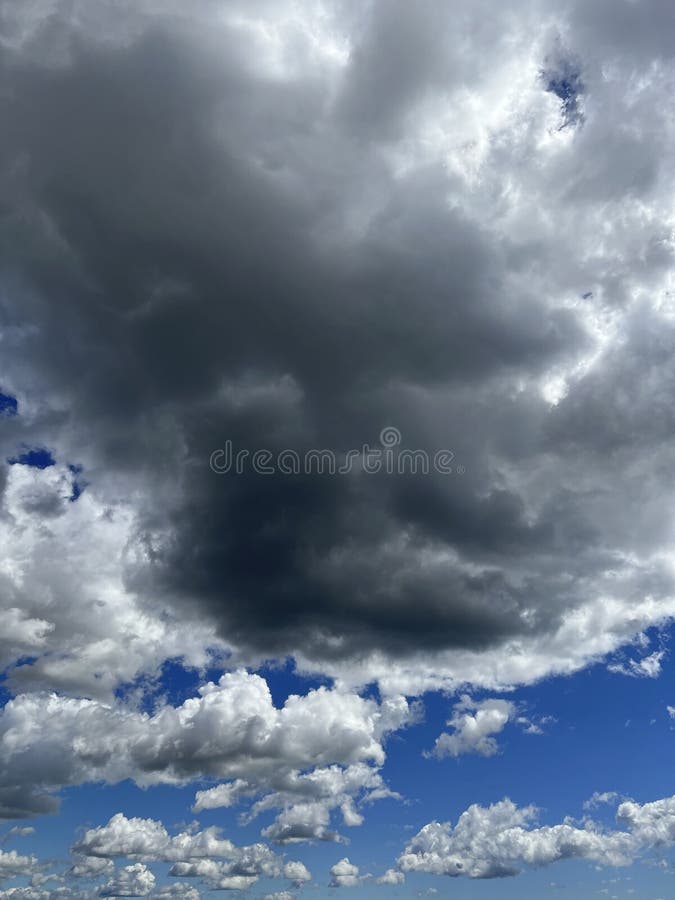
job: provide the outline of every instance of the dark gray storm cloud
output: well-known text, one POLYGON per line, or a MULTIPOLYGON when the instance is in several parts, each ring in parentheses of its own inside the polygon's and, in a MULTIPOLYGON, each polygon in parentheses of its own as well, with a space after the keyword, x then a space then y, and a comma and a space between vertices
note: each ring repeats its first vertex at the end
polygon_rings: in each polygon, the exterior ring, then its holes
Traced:
MULTIPOLYGON (((640 20, 643 49, 630 63, 640 103, 625 88, 620 35, 605 29, 598 51, 596 14, 574 4, 556 11, 566 39, 536 26, 517 2, 486 14, 483 4, 408 3, 307 6, 307 28, 289 20, 284 6, 201 3, 189 22, 172 3, 142 3, 121 17, 102 0, 85 10, 58 3, 40 21, 2 5, 2 192, 0 328, 8 389, 40 400, 33 419, 13 421, 2 446, 40 437, 85 463, 90 489, 134 504, 135 539, 148 553, 127 563, 126 585, 183 617, 215 622, 222 638, 242 651, 271 656, 299 652, 317 664, 380 652, 397 660, 425 651, 473 651, 562 634, 573 613, 607 596, 617 607, 602 626, 623 639, 671 614, 670 517, 662 511, 662 486, 672 481, 670 390, 675 330, 658 303, 672 256, 672 220, 662 197, 673 175, 657 144, 673 130, 661 109, 667 77, 651 61, 668 53, 660 26, 667 9, 651 3, 654 21, 640 20), (239 449, 346 451, 376 442, 383 426, 399 428, 405 447, 452 451, 462 474, 216 475, 208 459, 228 439, 239 449), (652 614, 627 612, 647 598, 655 603, 652 614), (261 22, 279 34, 268 43, 261 22)), ((633 4, 620 2, 620 16, 631 17, 633 4)))

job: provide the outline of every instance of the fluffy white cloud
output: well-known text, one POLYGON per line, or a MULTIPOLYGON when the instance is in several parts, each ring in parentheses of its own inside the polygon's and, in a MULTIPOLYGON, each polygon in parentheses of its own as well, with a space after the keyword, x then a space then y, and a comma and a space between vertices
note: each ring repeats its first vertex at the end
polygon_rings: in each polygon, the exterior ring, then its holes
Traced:
POLYGON ((331 806, 325 802, 304 803, 296 801, 291 807, 282 810, 273 823, 262 831, 263 835, 276 843, 287 844, 301 841, 314 840, 339 842, 342 838, 338 833, 329 827, 331 806))
POLYGON ((111 700, 115 687, 144 673, 154 673, 167 657, 182 657, 189 665, 202 666, 208 661, 208 646, 224 647, 209 626, 195 622, 176 628, 176 620, 146 598, 144 604, 125 582, 124 565, 146 550, 134 536, 133 509, 127 502, 105 500, 86 490, 75 503, 70 501, 76 477, 65 465, 59 464, 41 470, 24 465, 9 466, 3 492, 0 485, 0 607, 4 625, 0 637, 0 666, 8 666, 22 656, 35 658, 30 664, 8 669, 9 684, 16 692, 45 688, 111 700))
POLYGON ((339 835, 329 828, 331 812, 339 808, 345 826, 361 825, 363 819, 354 802, 367 803, 386 797, 400 797, 387 788, 380 773, 371 765, 358 763, 345 767, 335 765, 301 773, 297 771, 276 771, 265 781, 247 781, 241 779, 197 792, 194 811, 231 806, 245 798, 266 791, 265 796, 254 804, 244 819, 250 821, 265 810, 279 808, 283 809, 273 824, 263 831, 265 836, 279 843, 289 843, 310 838, 320 840, 340 840, 339 835))
MULTIPOLYGON (((409 843, 397 862, 400 872, 421 871, 454 877, 484 878, 501 877, 517 874, 523 866, 541 867, 568 858, 586 859, 601 865, 614 866, 630 865, 642 852, 675 845, 675 796, 641 805, 633 801, 624 801, 617 807, 616 820, 623 830, 605 830, 588 818, 580 827, 570 821, 551 826, 536 826, 537 810, 533 807, 519 808, 507 799, 486 808, 474 804, 461 814, 454 828, 448 823, 433 822, 423 827, 409 843)), ((617 799, 615 794, 596 794, 592 800, 593 805, 617 799)))
POLYGON ((145 897, 149 895, 157 882, 154 875, 143 863, 136 863, 119 869, 100 891, 100 897, 145 897))
POLYGON ((208 859, 175 862, 169 873, 178 877, 199 878, 205 882, 209 888, 216 890, 245 890, 251 887, 263 876, 270 878, 286 878, 296 885, 311 880, 311 875, 301 862, 286 863, 264 844, 257 844, 240 848, 232 860, 225 862, 208 859))
POLYGON ((95 900, 102 896, 144 896, 154 900, 200 900, 200 892, 185 883, 177 883, 152 889, 146 892, 150 879, 141 875, 134 882, 134 875, 122 872, 117 879, 112 879, 102 888, 94 888, 82 890, 72 888, 66 885, 59 885, 46 890, 36 886, 16 887, 0 890, 0 899, 5 900, 95 900), (146 893, 122 894, 101 894, 101 890, 106 891, 117 887, 121 890, 140 890, 146 893))
POLYGON ((331 887, 353 887, 358 886, 362 878, 359 874, 359 867, 351 863, 346 856, 330 868, 331 879, 330 884, 331 887))
POLYGON ((245 868, 243 873, 239 873, 235 864, 218 862, 211 860, 202 860, 195 862, 185 862, 175 863, 170 870, 170 874, 178 877, 199 878, 212 890, 230 890, 245 891, 254 886, 261 876, 268 873, 254 864, 245 868))
MULTIPOLYGON (((296 886, 311 880, 311 873, 301 861, 285 861, 264 844, 260 843, 249 846, 237 847, 230 841, 219 836, 219 829, 212 827, 192 832, 187 831, 171 836, 161 822, 151 819, 129 818, 118 812, 106 825, 87 830, 72 851, 85 858, 103 859, 126 858, 146 862, 174 862, 171 873, 178 877, 198 877, 217 889, 244 889, 254 884, 261 876, 285 878, 296 886)), ((93 868, 89 875, 98 874, 93 868)), ((87 874, 85 865, 83 874, 87 874)))
POLYGON ((298 887, 311 880, 311 873, 303 863, 299 861, 289 861, 284 864, 283 875, 292 882, 294 886, 298 887))
POLYGON ((94 879, 104 875, 111 875, 114 870, 114 865, 112 860, 101 857, 76 855, 72 865, 67 873, 71 878, 94 879))
POLYGON ((368 786, 383 791, 380 778, 369 779, 368 768, 348 768, 356 763, 380 766, 384 761, 383 738, 411 718, 411 709, 403 698, 390 698, 381 703, 344 691, 319 688, 303 696, 291 695, 280 709, 275 707, 265 679, 243 671, 227 673, 218 682, 206 684, 180 707, 165 706, 153 715, 97 701, 42 694, 23 694, 10 701, 0 713, 0 798, 5 784, 16 806, 27 812, 44 801, 44 792, 59 786, 101 780, 113 783, 130 777, 140 785, 184 783, 195 777, 212 776, 235 779, 264 788, 268 784, 285 785, 286 793, 322 793, 336 779, 342 783, 341 801, 350 817, 349 793, 368 786), (329 768, 315 776, 296 776, 296 770, 337 763, 347 766, 345 774, 329 768))
POLYGON ((475 702, 466 694, 454 708, 452 717, 447 724, 453 728, 453 733, 444 733, 438 737, 431 754, 439 758, 447 756, 457 757, 463 754, 474 753, 484 756, 494 756, 498 751, 498 745, 493 735, 500 733, 516 712, 516 706, 509 701, 496 698, 475 702))
POLYGON ((384 874, 377 879, 377 883, 383 885, 399 885, 405 883, 405 876, 402 871, 395 869, 388 869, 384 874))
POLYGON ((487 878, 515 875, 522 865, 542 866, 564 858, 579 857, 608 865, 629 864, 636 850, 633 835, 620 832, 605 834, 567 824, 551 826, 531 827, 537 811, 533 807, 519 808, 507 799, 486 808, 474 804, 461 814, 455 827, 435 822, 425 825, 409 843, 398 861, 401 871, 424 871, 442 875, 487 878))
POLYGON ((12 887, 5 890, 0 890, 0 897, 3 900, 52 900, 52 898, 62 898, 62 900, 91 900, 91 894, 85 894, 81 892, 72 891, 65 887, 61 887, 51 890, 43 890, 39 887, 28 886, 24 887, 12 887))
POLYGON ((14 850, 8 851, 4 851, 0 850, 0 880, 20 875, 30 874, 36 869, 38 862, 34 856, 21 855, 14 850))
POLYGON ((200 900, 200 892, 186 883, 175 882, 177 883, 166 885, 152 891, 151 896, 152 900, 200 900))
POLYGON ((37 888, 27 887, 15 887, 4 890, 0 890, 0 897, 3 900, 49 900, 50 896, 49 892, 41 890, 37 888))
POLYGON ((654 847, 672 846, 675 842, 675 796, 666 798, 641 805, 631 800, 626 800, 619 805, 617 811, 617 820, 635 834, 643 846, 654 847))
POLYGON ((238 853, 231 841, 219 838, 219 829, 212 827, 196 832, 183 832, 171 837, 162 823, 153 819, 129 818, 119 813, 112 817, 106 825, 87 830, 80 841, 73 848, 74 852, 82 855, 105 858, 124 857, 132 859, 150 861, 154 860, 171 861, 200 857, 230 857, 238 853))

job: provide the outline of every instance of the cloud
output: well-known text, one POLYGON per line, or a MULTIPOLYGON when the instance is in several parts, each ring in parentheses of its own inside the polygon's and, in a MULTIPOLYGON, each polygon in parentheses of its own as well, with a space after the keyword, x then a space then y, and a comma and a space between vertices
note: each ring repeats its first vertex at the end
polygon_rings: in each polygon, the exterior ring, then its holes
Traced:
POLYGON ((155 882, 153 873, 143 865, 135 865, 116 870, 114 877, 104 884, 80 890, 59 883, 59 876, 49 876, 53 883, 47 890, 38 885, 8 888, 0 891, 1 900, 94 900, 94 898, 111 896, 118 897, 132 896, 137 897, 147 897, 151 900, 172 900, 176 898, 183 900, 200 900, 200 892, 186 883, 177 882, 159 887, 153 887, 155 882))
POLYGON ((147 897, 155 886, 155 876, 143 863, 136 863, 119 869, 99 892, 100 897, 147 897))
POLYGON ((310 803, 296 802, 292 807, 285 809, 278 815, 273 824, 263 830, 263 836, 277 843, 286 844, 301 841, 314 840, 338 842, 343 839, 338 833, 328 827, 330 819, 330 805, 326 803, 310 803))
POLYGON ((110 700, 119 684, 133 681, 140 673, 156 674, 161 663, 168 657, 182 657, 188 665, 202 666, 209 660, 207 648, 218 643, 209 629, 193 622, 193 630, 176 631, 175 621, 157 609, 144 608, 136 595, 124 584, 122 560, 135 552, 132 533, 133 513, 124 501, 107 503, 87 492, 70 503, 76 476, 65 463, 42 470, 20 465, 10 466, 0 503, 0 539, 4 548, 0 579, 0 606, 5 624, 0 641, 0 664, 9 666, 8 683, 15 692, 45 688, 110 700), (21 666, 10 665, 22 659, 21 666))
POLYGON ((212 890, 246 890, 251 887, 263 876, 270 878, 286 877, 295 885, 299 885, 311 879, 310 872, 300 863, 288 864, 284 865, 280 860, 269 848, 262 844, 258 844, 242 848, 240 854, 233 861, 221 862, 208 859, 175 862, 169 874, 180 877, 196 877, 202 879, 212 890))
MULTIPOLYGON (((12 698, 0 713, 0 817, 14 818, 55 812, 60 788, 87 783, 186 784, 200 779, 194 811, 238 807, 242 825, 264 815, 263 837, 283 846, 304 840, 343 841, 340 830, 360 826, 367 803, 394 795, 383 777, 386 736, 415 720, 407 697, 435 689, 496 693, 610 658, 610 670, 634 677, 658 677, 665 652, 616 656, 638 636, 675 620, 675 570, 672 549, 675 323, 672 283, 675 170, 672 68, 675 26, 669 3, 598 2, 374 0, 359 14, 342 2, 235 0, 187 5, 179 0, 51 0, 29 4, 0 0, 2 139, 0 143, 0 341, 3 347, 0 404, 0 670, 12 698), (246 452, 362 451, 349 475, 214 473, 208 460, 225 441, 246 452), (452 450, 453 473, 367 473, 363 451, 387 426, 399 429, 403 449, 452 450), (119 697, 144 693, 166 660, 180 660, 204 681, 211 663, 229 671, 183 703, 133 706, 119 697), (291 657, 300 673, 322 673, 332 684, 274 705, 266 681, 245 670, 291 657)), ((407 870, 494 878, 570 857, 617 865, 672 842, 672 803, 621 801, 611 832, 592 822, 538 825, 534 808, 471 806, 456 822, 426 824, 382 882, 398 884, 407 870)), ((200 878, 211 890, 246 889, 268 874, 298 886, 310 878, 301 862, 285 862, 265 844, 237 848, 213 829, 170 834, 161 822, 120 816, 86 833, 65 879, 105 879, 104 896, 195 896, 192 888, 158 888, 146 861, 170 863, 174 877, 200 878), (133 865, 112 869, 125 852, 133 865)), ((507 699, 460 700, 432 754, 493 756, 510 721, 538 731, 507 699)), ((84 894, 56 880, 0 893, 25 900, 84 894)), ((36 859, 2 851, 0 874, 34 876, 36 859)), ((361 883, 359 869, 344 858, 330 870, 334 887, 361 883)))
POLYGON ((27 548, 36 564, 8 568, 3 604, 22 611, 2 649, 10 666, 13 690, 44 688, 110 699, 119 684, 156 670, 164 654, 204 665, 208 648, 233 651, 235 664, 293 655, 305 668, 396 693, 470 684, 494 690, 586 666, 675 615, 668 504, 671 478, 673 350, 675 339, 668 289, 672 256, 673 127, 668 108, 672 28, 666 5, 653 2, 644 18, 630 5, 507 2, 487 17, 484 3, 373 3, 362 17, 343 6, 308 3, 291 15, 287 4, 206 3, 189 12, 173 0, 126 5, 56 1, 49 6, 3 3, 3 136, 0 169, 6 205, 2 241, 14 250, 2 270, 3 396, 17 399, 16 415, 3 416, 2 457, 15 459, 22 445, 50 447, 57 465, 41 472, 16 465, 3 474, 9 505, 1 528, 16 561, 27 548), (396 425, 409 448, 452 449, 463 475, 216 476, 208 458, 227 438, 246 451, 327 448, 339 454, 375 441, 383 426, 396 425), (74 503, 66 471, 68 462, 83 464, 89 487, 74 503))
POLYGON ((332 810, 339 809, 345 826, 358 826, 364 819, 355 806, 355 801, 364 804, 388 797, 400 799, 399 795, 388 789, 380 774, 373 766, 362 763, 356 763, 345 767, 336 766, 318 767, 306 773, 276 771, 263 780, 238 780, 197 792, 194 811, 232 806, 247 798, 264 792, 264 796, 256 801, 244 819, 247 823, 266 810, 278 808, 283 809, 273 824, 263 831, 264 836, 278 843, 290 843, 309 839, 329 841, 340 841, 340 835, 328 827, 332 810))
POLYGON ((626 664, 620 663, 612 664, 608 665, 608 670, 615 673, 626 675, 633 677, 650 678, 657 678, 661 672, 662 661, 666 654, 665 651, 657 651, 638 660, 631 659, 626 664))
POLYGON ((523 715, 518 715, 515 722, 522 727, 523 733, 531 735, 539 735, 544 734, 544 729, 548 726, 553 724, 557 721, 555 717, 550 715, 541 716, 535 720, 529 718, 523 715))
MULTIPOLYGON (((38 888, 28 887, 12 887, 5 890, 0 890, 0 897, 4 900, 49 900, 55 894, 38 888)), ((62 897, 69 898, 75 896, 67 891, 60 891, 55 895, 62 897)))
POLYGON ((171 861, 188 859, 194 857, 229 857, 236 854, 236 849, 230 841, 218 838, 219 829, 212 827, 196 833, 186 832, 170 837, 162 823, 153 819, 127 818, 123 813, 116 813, 106 825, 87 830, 81 840, 74 846, 73 851, 84 856, 104 858, 122 857, 148 861, 171 861))
POLYGON ((351 863, 347 857, 345 857, 332 866, 330 870, 331 879, 330 884, 331 887, 357 887, 363 878, 359 874, 359 868, 351 863))
MULTIPOLYGON (((404 698, 389 698, 380 703, 337 689, 316 688, 303 696, 291 695, 280 709, 275 706, 264 678, 239 670, 223 675, 218 683, 207 683, 180 707, 164 705, 152 716, 118 704, 111 706, 96 701, 41 694, 23 694, 8 702, 0 714, 0 746, 2 753, 0 796, 6 803, 6 815, 30 815, 54 806, 56 801, 50 792, 60 787, 94 781, 118 782, 131 777, 138 785, 181 784, 207 776, 234 780, 233 790, 245 783, 247 793, 272 793, 267 806, 286 805, 314 798, 331 810, 327 795, 336 786, 346 823, 354 825, 353 796, 370 789, 370 797, 387 795, 381 777, 371 767, 379 768, 385 760, 383 739, 409 721, 413 711, 404 698)), ((213 794, 200 794, 200 808, 214 805, 213 794)))
POLYGON ((183 832, 171 837, 163 824, 157 820, 136 818, 129 819, 120 812, 112 817, 106 825, 88 830, 72 851, 84 857, 87 863, 123 857, 143 861, 159 861, 180 863, 171 871, 182 876, 199 876, 222 883, 227 879, 244 877, 255 880, 263 874, 269 877, 285 877, 298 886, 311 879, 311 874, 301 861, 284 862, 262 843, 246 847, 236 847, 230 840, 219 838, 219 829, 212 827, 197 832, 183 832), (227 863, 215 862, 220 858, 228 859, 227 863))
POLYGON ((7 851, 0 850, 0 880, 17 876, 31 874, 35 869, 37 865, 37 857, 18 854, 15 850, 7 851))
POLYGON ((488 699, 478 702, 465 695, 455 707, 452 718, 446 723, 453 728, 453 733, 444 733, 438 737, 430 754, 440 759, 446 756, 458 757, 463 754, 474 753, 487 757, 493 756, 498 753, 498 745, 493 735, 499 734, 516 713, 516 707, 512 702, 500 699, 488 699))
MULTIPOLYGON (((256 883, 260 877, 287 878, 295 887, 311 880, 311 874, 301 861, 285 861, 263 843, 238 848, 230 841, 219 836, 219 829, 212 827, 199 831, 185 831, 171 837, 162 822, 152 819, 130 818, 118 813, 112 817, 106 825, 87 830, 80 841, 73 848, 73 852, 84 860, 81 872, 71 873, 91 877, 105 871, 94 862, 124 858, 145 862, 173 862, 170 874, 177 877, 200 878, 214 889, 245 889, 256 883)), ((132 873, 128 876, 134 885, 139 883, 138 873, 149 871, 145 865, 137 866, 120 871, 132 873)), ((128 878, 118 871, 109 884, 118 884, 121 877, 128 878)))
POLYGON ((311 874, 305 865, 299 861, 289 861, 284 864, 283 874, 285 878, 289 878, 295 887, 299 887, 311 880, 311 874))
POLYGON ((619 794, 613 791, 603 792, 596 792, 587 800, 584 802, 583 806, 584 810, 591 810, 596 808, 600 805, 616 803, 620 798, 619 794))
POLYGON ((0 844, 3 844, 15 837, 27 837, 35 833, 35 828, 28 826, 13 826, 6 832, 0 836, 0 844))
POLYGON ((671 846, 675 841, 675 797, 670 797, 641 805, 631 800, 627 800, 621 803, 617 810, 617 819, 626 827, 631 829, 645 845, 653 847, 671 846))
POLYGON ((176 882, 170 885, 166 885, 154 890, 150 896, 155 900, 173 900, 177 897, 177 900, 200 900, 200 893, 196 889, 185 883, 176 882))
POLYGON ((114 865, 111 859, 108 859, 103 856, 80 856, 76 854, 72 865, 67 871, 67 875, 72 878, 95 879, 104 875, 111 875, 114 871, 114 865))
MULTIPOLYGON (((46 890, 39 886, 11 887, 0 891, 0 899, 5 900, 93 900, 101 895, 96 891, 74 889, 66 885, 57 884, 46 890)), ((188 900, 199 900, 199 895, 187 895, 188 900)), ((161 892, 157 893, 153 891, 149 896, 153 898, 161 896, 161 892)))
POLYGON ((238 865, 231 863, 222 863, 210 860, 202 860, 194 862, 180 862, 173 865, 169 874, 178 877, 199 878, 212 890, 230 890, 245 891, 253 886, 264 872, 255 862, 247 861, 243 866, 243 873, 238 872, 238 865))
POLYGON ((378 884, 385 885, 399 885, 405 882, 405 877, 404 873, 396 869, 388 869, 383 875, 376 879, 378 884))
MULTIPOLYGON (((622 830, 607 830, 587 818, 581 827, 568 820, 561 824, 538 826, 534 823, 538 812, 533 806, 520 808, 507 799, 487 807, 473 805, 461 814, 454 828, 448 823, 433 822, 425 825, 409 843, 398 860, 398 869, 403 872, 419 871, 454 877, 491 878, 517 875, 524 867, 541 867, 566 859, 576 858, 588 860, 604 866, 627 866, 644 853, 672 846, 675 842, 675 798, 671 797, 641 805, 631 800, 622 801, 617 808, 616 819, 622 830)), ((617 797, 613 794, 596 794, 592 800, 593 807, 600 802, 610 802, 617 797)))

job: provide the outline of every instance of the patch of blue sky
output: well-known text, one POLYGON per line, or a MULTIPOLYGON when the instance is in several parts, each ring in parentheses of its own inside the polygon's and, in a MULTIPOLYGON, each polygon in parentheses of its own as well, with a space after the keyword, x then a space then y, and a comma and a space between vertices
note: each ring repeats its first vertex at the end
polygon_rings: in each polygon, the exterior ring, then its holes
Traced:
POLYGON ((544 68, 541 73, 544 84, 544 89, 558 97, 561 102, 562 127, 579 123, 584 119, 579 100, 585 91, 580 68, 572 59, 560 58, 555 65, 544 68))
POLYGON ((0 392, 0 417, 9 417, 18 415, 18 400, 14 397, 0 392))
POLYGON ((33 447, 25 449, 16 456, 8 459, 9 465, 23 465, 43 470, 55 465, 55 459, 50 450, 43 447, 33 447))

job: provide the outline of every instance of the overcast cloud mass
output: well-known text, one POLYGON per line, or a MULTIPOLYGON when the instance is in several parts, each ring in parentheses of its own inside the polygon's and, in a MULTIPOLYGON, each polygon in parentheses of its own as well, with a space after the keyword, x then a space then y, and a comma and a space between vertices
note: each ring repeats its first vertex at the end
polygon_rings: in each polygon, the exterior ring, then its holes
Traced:
MULTIPOLYGON (((566 862, 517 895, 537 897, 557 873, 648 864, 640 896, 652 900, 672 894, 675 800, 656 781, 597 783, 562 806, 515 781, 515 745, 540 742, 542 772, 554 733, 591 776, 589 739, 567 705, 549 707, 545 686, 598 677, 614 688, 600 703, 629 728, 640 691, 661 691, 652 717, 664 732, 645 759, 671 741, 668 640, 675 613, 675 106, 675 16, 668 0, 194 0, 0 0, 0 817, 9 820, 0 863, 1 898, 202 897, 227 889, 280 900, 350 888, 364 898, 448 889, 442 876, 495 879, 493 892, 462 897, 501 897, 505 877, 566 862), (448 787, 435 803, 422 798, 430 777, 448 787), (244 454, 240 472, 221 464, 227 448, 244 454), (597 790, 605 820, 581 806, 597 790), (404 451, 420 451, 393 473, 386 465, 404 451), (476 792, 452 796, 456 778, 476 792), (347 469, 326 472, 325 454, 347 469)), ((566 791, 552 764, 546 782, 566 791)), ((582 878, 571 897, 595 891, 582 878)))

